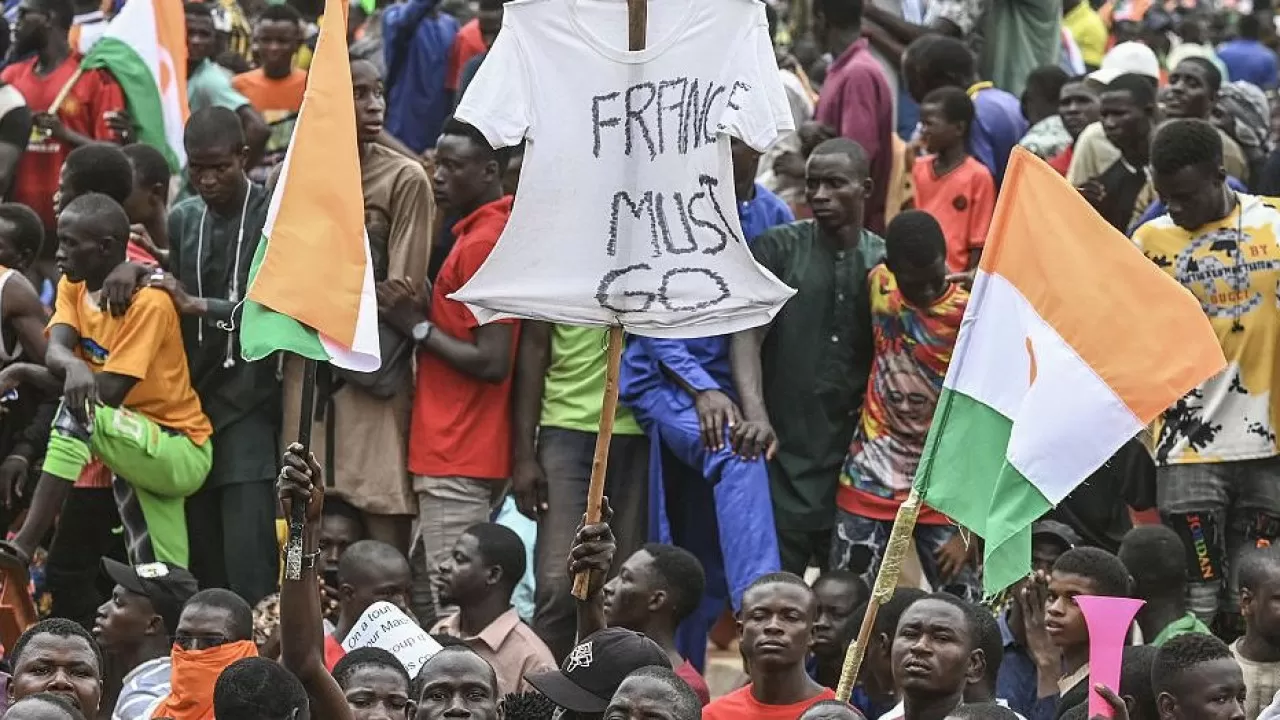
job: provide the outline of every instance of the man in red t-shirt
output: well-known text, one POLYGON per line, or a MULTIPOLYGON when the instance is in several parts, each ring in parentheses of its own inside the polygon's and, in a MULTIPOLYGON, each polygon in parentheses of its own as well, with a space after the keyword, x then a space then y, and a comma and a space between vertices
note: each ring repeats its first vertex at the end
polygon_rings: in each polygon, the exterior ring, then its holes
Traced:
POLYGON ((752 682, 743 688, 715 700, 703 710, 703 720, 735 720, 741 718, 760 720, 795 720, 810 706, 820 701, 835 698, 834 692, 811 679, 805 668, 817 612, 816 596, 804 580, 792 573, 774 573, 760 577, 744 592, 739 616, 740 646, 747 663, 752 682))
MULTIPOLYGON (((18 165, 12 192, 12 200, 29 206, 38 213, 50 234, 56 229, 52 198, 57 189, 60 169, 68 153, 80 145, 103 141, 125 143, 131 133, 122 91, 112 76, 104 70, 90 70, 82 74, 55 113, 49 112, 55 99, 80 66, 81 57, 70 47, 68 36, 74 15, 70 0, 21 0, 15 32, 13 54, 18 57, 34 53, 30 59, 7 66, 0 77, 22 93, 33 115, 33 127, 29 143, 18 165)), ((43 259, 51 259, 56 243, 45 243, 43 259)))
POLYGON ((506 152, 493 150, 480 132, 468 124, 451 120, 445 124, 437 146, 434 185, 437 203, 461 219, 453 228, 456 241, 439 271, 429 304, 404 280, 386 280, 378 289, 380 309, 385 320, 413 339, 419 354, 408 463, 419 502, 420 524, 428 572, 433 575, 466 528, 489 520, 492 501, 510 475, 511 420, 510 407, 511 372, 519 326, 516 321, 496 321, 481 326, 466 305, 447 297, 462 287, 483 264, 502 232, 512 209, 512 198, 504 195, 501 183, 506 163, 506 152))

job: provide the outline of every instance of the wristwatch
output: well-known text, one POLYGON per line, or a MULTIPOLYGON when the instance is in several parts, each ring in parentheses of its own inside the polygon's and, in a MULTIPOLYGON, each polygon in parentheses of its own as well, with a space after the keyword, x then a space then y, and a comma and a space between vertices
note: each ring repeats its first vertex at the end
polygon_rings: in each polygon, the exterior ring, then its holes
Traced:
POLYGON ((433 324, 428 321, 424 321, 414 325, 411 331, 411 336, 415 343, 419 345, 427 341, 434 329, 433 324))

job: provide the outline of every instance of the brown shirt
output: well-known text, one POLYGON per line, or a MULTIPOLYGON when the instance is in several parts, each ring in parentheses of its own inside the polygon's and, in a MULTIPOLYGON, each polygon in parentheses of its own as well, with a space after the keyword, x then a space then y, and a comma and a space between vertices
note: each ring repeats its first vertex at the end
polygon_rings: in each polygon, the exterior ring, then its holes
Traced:
POLYGON ((432 634, 440 633, 460 638, 493 667, 497 675, 500 695, 534 690, 524 679, 526 674, 556 669, 556 663, 549 649, 527 625, 520 619, 516 609, 511 607, 476 636, 466 638, 459 628, 460 614, 455 614, 439 622, 432 630, 432 634))

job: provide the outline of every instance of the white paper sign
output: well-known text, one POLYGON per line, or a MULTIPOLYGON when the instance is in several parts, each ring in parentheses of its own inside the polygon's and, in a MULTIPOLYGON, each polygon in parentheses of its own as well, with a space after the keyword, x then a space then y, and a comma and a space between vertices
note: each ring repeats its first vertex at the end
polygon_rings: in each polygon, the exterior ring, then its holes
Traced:
POLYGON ((342 644, 346 653, 361 647, 377 647, 388 651, 402 663, 411 678, 415 677, 424 663, 441 649, 440 645, 412 619, 397 607, 386 601, 381 601, 370 606, 360 618, 342 644))

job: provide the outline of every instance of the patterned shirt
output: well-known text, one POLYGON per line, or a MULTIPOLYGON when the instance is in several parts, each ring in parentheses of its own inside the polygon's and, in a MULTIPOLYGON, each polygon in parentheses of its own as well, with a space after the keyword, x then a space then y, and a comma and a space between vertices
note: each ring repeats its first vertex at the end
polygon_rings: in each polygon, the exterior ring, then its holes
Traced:
POLYGON ((1274 457, 1280 453, 1275 432, 1280 420, 1280 347, 1280 302, 1280 210, 1275 199, 1237 193, 1238 203, 1229 215, 1190 232, 1177 226, 1167 214, 1138 228, 1132 238, 1143 253, 1196 296, 1217 335, 1228 363, 1226 370, 1204 382, 1170 407, 1153 425, 1157 465, 1236 461, 1274 457))
MULTIPOLYGON (((928 308, 916 308, 903 297, 892 274, 885 265, 877 265, 868 275, 875 355, 860 418, 840 478, 839 505, 844 510, 865 517, 891 521, 911 487, 970 294, 958 285, 952 285, 928 308)), ((919 523, 946 523, 946 518, 927 508, 921 515, 919 523)))

